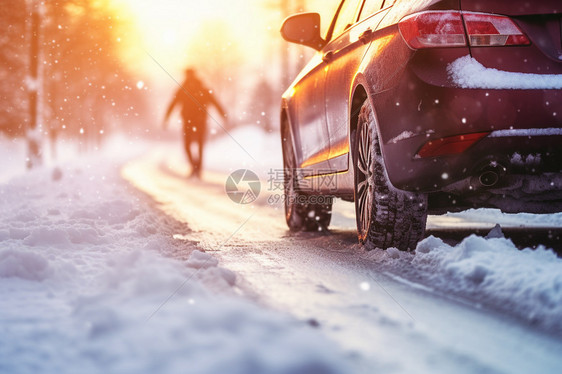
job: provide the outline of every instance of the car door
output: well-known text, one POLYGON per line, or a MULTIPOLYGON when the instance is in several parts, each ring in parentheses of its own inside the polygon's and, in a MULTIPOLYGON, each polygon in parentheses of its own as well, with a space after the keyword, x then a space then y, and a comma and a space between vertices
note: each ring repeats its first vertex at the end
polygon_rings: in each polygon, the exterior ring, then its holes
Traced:
POLYGON ((348 171, 350 146, 349 135, 350 97, 353 81, 356 73, 371 39, 374 35, 377 27, 385 13, 382 9, 385 2, 384 0, 368 0, 364 2, 360 0, 347 0, 333 29, 333 38, 324 49, 330 58, 326 80, 325 100, 326 106, 326 122, 330 143, 330 151, 329 156, 331 168, 335 171, 348 171))
MULTIPOLYGON (((306 174, 312 175, 326 174, 332 171, 329 166, 330 144, 329 135, 326 122, 325 87, 330 54, 323 48, 314 55, 312 59, 302 71, 293 84, 284 95, 289 103, 288 107, 293 124, 297 154, 296 155, 299 167, 306 170, 306 174)), ((342 0, 338 6, 332 19, 326 37, 327 41, 331 36, 335 22, 342 13, 343 5, 349 0, 342 0)), ((363 0, 352 0, 357 3, 363 0)))
POLYGON ((322 59, 322 55, 320 52, 315 55, 294 85, 289 90, 289 106, 293 123, 293 129, 297 145, 297 163, 300 168, 307 169, 314 174, 322 173, 322 169, 326 169, 329 155, 329 137, 325 120, 324 92, 326 73, 326 64, 322 59))

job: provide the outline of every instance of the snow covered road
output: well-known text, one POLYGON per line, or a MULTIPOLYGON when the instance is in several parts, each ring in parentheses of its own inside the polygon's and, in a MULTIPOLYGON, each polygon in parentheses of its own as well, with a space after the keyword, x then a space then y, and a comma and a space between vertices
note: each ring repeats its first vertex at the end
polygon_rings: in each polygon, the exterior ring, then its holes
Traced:
MULTIPOLYGON (((228 198, 223 187, 229 171, 206 172, 202 181, 184 178, 187 172, 178 143, 116 140, 99 153, 70 158, 58 169, 41 168, 29 173, 4 169, 0 181, 0 373, 222 373, 259 374, 430 373, 560 373, 562 363, 562 261, 547 246, 559 244, 562 215, 503 215, 495 211, 472 211, 429 219, 432 236, 421 242, 415 253, 402 253, 393 249, 364 252, 356 243, 353 204, 336 202, 330 233, 289 233, 284 222, 282 207, 269 204, 267 187, 254 204, 237 205, 228 198), (490 238, 468 235, 476 229, 485 234, 499 222, 504 227, 534 227, 551 237, 535 250, 519 250, 496 229, 490 238)), ((234 169, 240 166, 255 169, 263 179, 279 157, 243 165, 237 157, 225 157, 223 139, 209 145, 208 165, 234 169)), ((277 138, 243 145, 253 153, 274 150, 277 138)), ((17 148, 9 147, 5 159, 17 159, 17 148)), ((252 136, 236 136, 251 141, 252 136)))
MULTIPOLYGON (((238 273, 238 285, 246 295, 270 307, 293 314, 300 319, 310 321, 349 352, 356 353, 365 372, 442 373, 558 373, 562 366, 562 261, 551 251, 545 249, 518 251, 511 241, 503 238, 484 239, 473 235, 453 247, 432 236, 421 243, 415 255, 391 250, 366 253, 356 245, 352 204, 336 203, 332 228, 330 234, 310 233, 290 234, 284 223, 282 207, 268 205, 266 192, 255 204, 241 205, 231 202, 223 190, 227 173, 205 173, 203 181, 185 179, 186 171, 177 156, 163 148, 129 164, 122 171, 125 179, 157 201, 160 208, 175 219, 186 223, 193 231, 186 236, 220 260, 221 265, 238 273)), ((492 211, 484 214, 473 212, 445 217, 433 217, 429 227, 438 235, 439 228, 478 222, 477 227, 493 227, 495 222, 548 226, 558 235, 562 220, 560 215, 541 217, 499 217, 492 211)))
POLYGON ((215 373, 336 374, 354 372, 354 365, 337 346, 324 338, 312 327, 287 315, 266 310, 239 296, 235 286, 236 276, 232 271, 219 266, 216 259, 198 250, 194 243, 174 234, 191 235, 190 228, 157 210, 152 202, 121 179, 118 171, 126 159, 152 145, 141 142, 140 148, 121 138, 100 152, 85 154, 55 169, 41 168, 3 180, 0 184, 0 352, 0 374, 34 373, 135 374, 215 373))

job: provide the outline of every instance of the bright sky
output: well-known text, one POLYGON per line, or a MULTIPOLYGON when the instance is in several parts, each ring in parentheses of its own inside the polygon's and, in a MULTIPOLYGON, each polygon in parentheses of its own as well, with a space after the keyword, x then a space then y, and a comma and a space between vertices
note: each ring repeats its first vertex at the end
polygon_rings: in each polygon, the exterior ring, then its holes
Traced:
MULTIPOLYGON (((179 71, 188 63, 201 64, 200 58, 205 58, 205 50, 217 48, 226 52, 234 59, 236 50, 243 51, 244 60, 262 59, 267 38, 273 37, 271 28, 278 30, 279 24, 267 25, 275 22, 277 15, 274 10, 264 8, 265 1, 251 0, 208 0, 202 1, 186 0, 113 0, 118 3, 124 3, 130 10, 140 32, 140 41, 143 49, 159 61, 163 66, 172 71, 179 71)), ((151 70, 152 66, 148 64, 143 68, 151 70)))
MULTIPOLYGON (((173 71, 179 71, 188 63, 201 64, 200 58, 205 58, 205 50, 216 48, 225 51, 229 59, 246 65, 271 63, 270 59, 275 58, 282 42, 279 31, 282 19, 280 11, 275 7, 280 0, 111 0, 116 3, 125 5, 140 30, 140 41, 143 49, 142 54, 146 55, 145 51, 155 57, 163 65, 173 71)), ((308 0, 301 3, 308 5, 306 10, 320 12, 323 17, 323 25, 329 23, 331 15, 339 0, 308 0)))

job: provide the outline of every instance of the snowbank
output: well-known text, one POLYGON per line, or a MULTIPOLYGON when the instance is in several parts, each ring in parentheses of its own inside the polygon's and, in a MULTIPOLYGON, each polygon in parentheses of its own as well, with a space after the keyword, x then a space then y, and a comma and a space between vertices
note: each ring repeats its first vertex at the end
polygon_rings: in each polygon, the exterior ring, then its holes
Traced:
POLYGON ((546 214, 519 213, 515 214, 509 214, 501 212, 499 209, 482 208, 480 209, 469 209, 461 212, 453 213, 448 213, 444 216, 455 219, 461 219, 473 226, 477 223, 483 224, 488 223, 489 227, 499 222, 502 226, 523 227, 562 227, 562 213, 546 214))
POLYGON ((440 239, 430 236, 418 244, 415 254, 405 253, 391 248, 385 252, 378 250, 367 256, 382 264, 391 272, 448 294, 461 296, 473 301, 477 306, 481 304, 503 312, 520 317, 547 330, 562 332, 562 260, 551 250, 541 246, 534 250, 530 249, 519 250, 509 239, 504 238, 498 225, 486 238, 473 235, 466 238, 456 246, 450 246, 440 239))
MULTIPOLYGON (((203 180, 213 180, 213 174, 225 180, 227 175, 239 169, 248 169, 256 173, 264 182, 270 179, 271 174, 283 169, 281 139, 278 131, 266 132, 260 127, 252 125, 246 125, 229 130, 227 134, 223 129, 211 129, 205 147, 203 161, 203 180)), ((161 168, 178 175, 189 175, 191 171, 180 137, 179 129, 173 129, 163 136, 166 140, 153 145, 159 150, 151 154, 158 158, 161 168)))
POLYGON ((448 67, 448 72, 453 82, 463 88, 498 89, 562 89, 562 75, 548 74, 539 74, 519 73, 503 71, 492 68, 486 68, 475 59, 468 55, 455 60, 448 67))
POLYGON ((119 152, 93 156, 60 168, 62 178, 54 180, 50 169, 39 169, 0 185, 0 369, 0 373, 247 373, 350 373, 350 364, 338 349, 306 324, 261 308, 237 296, 236 274, 220 267, 214 257, 199 251, 187 239, 190 229, 155 210, 136 192, 119 179, 118 166, 129 154, 141 151, 142 147, 121 142, 116 145, 119 152))
POLYGON ((252 170, 257 173, 266 175, 273 168, 282 169, 282 163, 281 138, 278 130, 268 133, 256 126, 244 126, 232 130, 226 135, 223 130, 219 130, 215 136, 211 137, 205 151, 205 163, 204 167, 215 171, 230 172, 242 168, 247 168, 252 170))
POLYGON ((21 140, 14 140, 6 138, 1 132, 0 134, 0 144, 1 148, 0 167, 0 181, 8 179, 25 171, 25 143, 21 140))

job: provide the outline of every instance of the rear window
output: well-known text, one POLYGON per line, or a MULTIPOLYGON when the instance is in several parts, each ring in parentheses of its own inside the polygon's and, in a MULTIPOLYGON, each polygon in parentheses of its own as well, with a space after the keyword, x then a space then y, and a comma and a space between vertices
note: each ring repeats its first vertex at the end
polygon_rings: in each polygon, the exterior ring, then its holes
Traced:
POLYGON ((360 21, 364 19, 377 12, 384 7, 385 3, 389 4, 393 1, 389 0, 367 0, 363 6, 360 16, 360 21))
POLYGON ((356 22, 357 16, 362 0, 345 0, 341 8, 340 9, 335 22, 332 34, 333 37, 336 37, 344 32, 348 28, 356 22))
POLYGON ((328 38, 328 32, 330 28, 333 19, 342 0, 308 0, 306 3, 306 10, 319 13, 321 17, 321 34, 324 38, 328 38))

